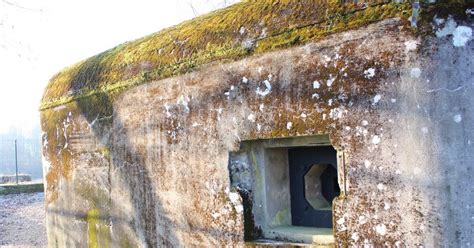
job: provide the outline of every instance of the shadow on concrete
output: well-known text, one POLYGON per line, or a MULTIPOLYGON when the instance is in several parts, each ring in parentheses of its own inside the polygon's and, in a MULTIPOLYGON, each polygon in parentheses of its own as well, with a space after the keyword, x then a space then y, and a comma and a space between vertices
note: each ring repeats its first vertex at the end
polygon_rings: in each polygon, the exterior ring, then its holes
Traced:
MULTIPOLYGON (((144 155, 136 153, 130 142, 131 137, 122 134, 120 143, 114 142, 114 135, 112 130, 116 126, 122 126, 122 121, 117 116, 113 114, 113 104, 108 94, 102 93, 89 98, 77 100, 78 105, 81 113, 89 123, 102 119, 104 119, 91 127, 97 140, 100 140, 109 151, 111 156, 109 173, 113 171, 119 174, 120 182, 125 182, 131 197, 130 201, 137 215, 134 219, 134 226, 130 228, 135 231, 135 237, 143 237, 145 244, 149 247, 155 247, 173 245, 178 245, 171 243, 166 243, 170 240, 175 242, 177 239, 172 231, 168 229, 167 237, 158 237, 157 232, 158 220, 155 212, 164 212, 159 199, 156 194, 150 177, 150 173, 146 167, 144 155), (124 157, 126 161, 122 161, 118 158, 124 157)), ((112 223, 121 220, 109 215, 100 217, 106 219, 109 217, 112 223)), ((172 222, 162 214, 159 221, 166 223, 172 222)))

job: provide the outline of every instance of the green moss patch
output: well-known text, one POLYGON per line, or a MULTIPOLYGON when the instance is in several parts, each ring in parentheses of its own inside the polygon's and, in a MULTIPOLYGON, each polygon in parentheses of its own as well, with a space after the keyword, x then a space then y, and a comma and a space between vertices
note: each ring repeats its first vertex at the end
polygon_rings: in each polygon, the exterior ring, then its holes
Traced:
MULTIPOLYGON (((93 128, 94 134, 98 137, 111 127, 112 121, 112 101, 115 96, 112 92, 111 94, 96 94, 78 99, 65 105, 67 108, 53 109, 55 108, 46 109, 41 112, 41 120, 42 130, 45 130, 48 143, 43 149, 43 154, 50 163, 49 169, 46 175, 47 187, 46 191, 50 193, 46 197, 47 204, 57 199, 58 195, 58 187, 60 178, 70 179, 71 175, 72 167, 71 161, 74 155, 69 146, 66 137, 71 137, 74 131, 73 126, 78 130, 88 130, 89 128, 86 123, 81 123, 74 119, 73 116, 82 116, 86 119, 87 123, 95 123, 93 128), (58 132, 65 135, 57 135, 58 132), (66 124, 71 126, 66 128, 66 124)), ((110 150, 106 143, 98 147, 96 152, 102 155, 105 159, 110 160, 110 150)))
POLYGON ((98 94, 121 91, 132 86, 189 72, 202 65, 217 61, 232 61, 251 55, 289 47, 324 38, 329 34, 363 26, 387 18, 399 16, 407 17, 410 13, 410 3, 399 4, 388 1, 369 1, 363 4, 341 3, 335 0, 330 1, 304 0, 300 1, 280 0, 248 0, 194 19, 134 41, 125 43, 67 68, 55 75, 51 80, 45 91, 41 106, 42 110, 98 94))
POLYGON ((86 220, 88 224, 88 246, 92 248, 105 247, 110 247, 110 233, 109 228, 105 221, 101 219, 99 209, 93 208, 87 212, 86 220))

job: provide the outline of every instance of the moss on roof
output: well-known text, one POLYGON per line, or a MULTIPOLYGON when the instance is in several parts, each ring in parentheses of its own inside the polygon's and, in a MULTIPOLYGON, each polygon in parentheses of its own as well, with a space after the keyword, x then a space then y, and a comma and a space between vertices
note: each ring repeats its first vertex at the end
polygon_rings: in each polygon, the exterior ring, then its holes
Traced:
POLYGON ((341 4, 338 0, 325 1, 315 0, 248 0, 163 30, 137 40, 125 43, 64 69, 51 79, 45 91, 40 108, 45 109, 100 93, 120 90, 143 83, 189 72, 202 65, 217 61, 230 61, 254 54, 261 53, 321 39, 329 34, 363 26, 387 18, 399 16, 408 17, 412 11, 409 3, 393 3, 389 0, 381 1, 367 1, 358 4, 350 3, 341 4))

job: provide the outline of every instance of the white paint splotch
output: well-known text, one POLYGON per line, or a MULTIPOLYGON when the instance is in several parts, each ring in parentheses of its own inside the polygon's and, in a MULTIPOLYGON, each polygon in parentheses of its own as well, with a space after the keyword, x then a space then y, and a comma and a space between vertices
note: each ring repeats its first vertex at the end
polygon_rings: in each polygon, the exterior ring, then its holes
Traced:
POLYGON ((378 234, 382 236, 386 235, 387 231, 386 226, 384 224, 380 224, 376 226, 375 225, 375 230, 377 233, 378 234))
POLYGON ((319 89, 320 87, 320 83, 318 81, 314 81, 313 84, 313 88, 315 89, 319 89))
POLYGON ((270 80, 264 80, 263 83, 265 87, 263 90, 262 90, 259 85, 259 87, 257 87, 256 94, 262 96, 267 96, 271 91, 272 87, 269 81, 270 80))
POLYGON ((184 108, 186 113, 189 112, 190 108, 189 110, 188 102, 190 101, 189 97, 182 95, 177 99, 177 104, 180 105, 182 105, 184 108))
POLYGON ((377 104, 381 99, 381 95, 379 94, 378 94, 374 96, 373 100, 373 104, 377 104))
POLYGON ((372 139, 372 143, 375 145, 379 144, 381 142, 381 138, 377 135, 374 135, 372 139))
MULTIPOLYGON (((464 47, 471 39, 472 41, 472 28, 467 26, 458 25, 453 19, 451 16, 446 22, 443 28, 439 28, 436 32, 436 36, 439 38, 447 37, 448 36, 452 36, 452 41, 454 46, 457 47, 464 47)), ((439 25, 444 23, 444 21, 435 21, 435 24, 439 25)))
POLYGON ((405 44, 405 48, 407 52, 416 50, 418 45, 418 41, 414 40, 410 40, 403 43, 405 44))
POLYGON ((453 116, 453 118, 454 122, 459 123, 462 121, 462 116, 459 114, 457 114, 453 116))
POLYGON ((420 77, 422 72, 420 68, 416 67, 414 69, 413 67, 410 71, 410 76, 413 78, 418 78, 420 77))
POLYGON ((334 82, 335 82, 336 78, 336 76, 334 76, 331 74, 329 78, 328 80, 327 78, 326 85, 329 87, 331 87, 334 82))
POLYGON ((367 160, 365 160, 364 163, 365 168, 369 168, 371 166, 371 162, 367 160))
POLYGON ((248 120, 252 122, 255 122, 256 118, 257 117, 253 114, 249 114, 247 117, 248 120))
POLYGON ((384 184, 380 183, 377 185, 377 189, 381 191, 385 190, 386 188, 386 186, 384 184))
POLYGON ((364 76, 368 79, 370 79, 374 77, 375 75, 375 69, 373 68, 368 68, 370 69, 364 70, 364 76))
POLYGON ((445 23, 445 20, 440 18, 434 20, 436 26, 444 24, 444 27, 440 28, 437 29, 436 33, 435 33, 438 38, 442 38, 452 34, 455 29, 457 25, 457 23, 451 18, 449 18, 445 23))
POLYGON ((472 28, 467 26, 458 26, 453 32, 453 45, 457 47, 462 47, 466 45, 472 38, 472 28))

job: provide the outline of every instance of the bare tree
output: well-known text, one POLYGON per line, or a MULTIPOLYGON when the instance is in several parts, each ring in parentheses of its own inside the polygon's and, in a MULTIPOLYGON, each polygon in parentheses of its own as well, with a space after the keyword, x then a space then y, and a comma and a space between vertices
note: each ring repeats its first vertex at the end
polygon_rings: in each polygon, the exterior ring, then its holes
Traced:
POLYGON ((193 1, 187 1, 187 3, 192 10, 194 15, 194 16, 198 16, 199 15, 194 6, 192 2, 193 1))
POLYGON ((197 16, 202 14, 205 12, 215 10, 221 8, 223 8, 240 1, 241 0, 204 0, 206 1, 200 0, 187 0, 186 3, 191 9, 192 10, 194 15, 197 16))
POLYGON ((33 11, 37 11, 37 10, 30 8, 25 7, 19 4, 9 1, 5 0, 1 0, 0 2, 8 6, 22 9, 27 10, 33 11))

